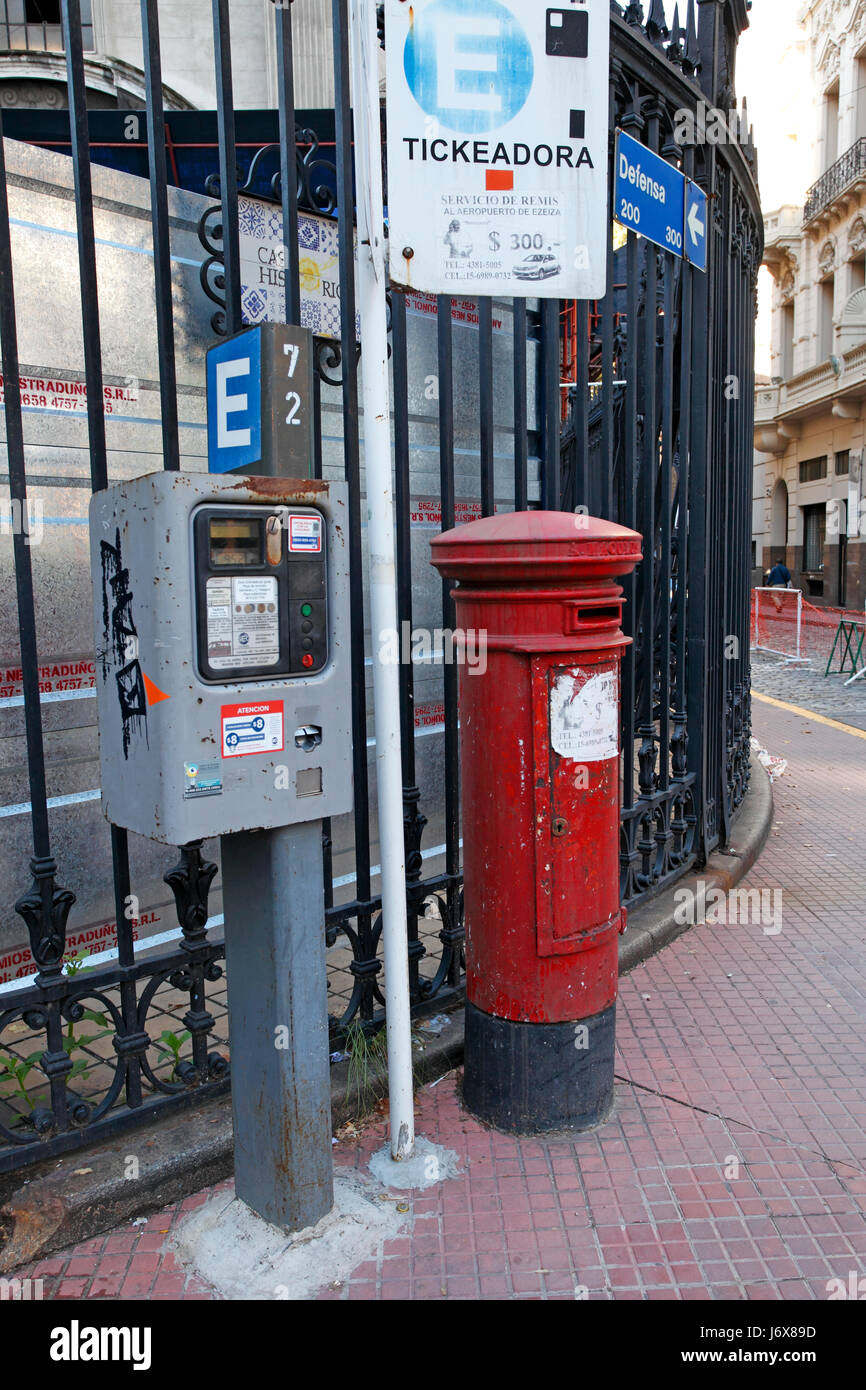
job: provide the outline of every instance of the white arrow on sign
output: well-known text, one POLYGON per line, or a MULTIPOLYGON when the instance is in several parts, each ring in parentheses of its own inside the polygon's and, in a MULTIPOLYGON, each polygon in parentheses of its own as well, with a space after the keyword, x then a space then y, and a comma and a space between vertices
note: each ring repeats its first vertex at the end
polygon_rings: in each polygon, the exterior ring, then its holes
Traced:
POLYGON ((688 220, 688 225, 693 243, 697 245, 700 238, 704 236, 705 228, 704 223, 700 220, 698 208, 697 204, 693 204, 689 211, 688 220))

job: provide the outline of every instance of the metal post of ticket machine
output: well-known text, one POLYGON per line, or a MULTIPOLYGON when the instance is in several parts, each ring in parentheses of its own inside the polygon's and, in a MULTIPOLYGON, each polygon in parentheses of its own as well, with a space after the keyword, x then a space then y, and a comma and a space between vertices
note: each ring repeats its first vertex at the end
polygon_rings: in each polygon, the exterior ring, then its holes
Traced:
MULTIPOLYGON (((236 1192, 257 1214, 286 1231, 301 1230, 319 1220, 333 1205, 321 821, 352 808, 347 515, 346 485, 270 476, 224 476, 162 472, 117 485, 93 496, 91 515, 103 810, 110 822, 164 843, 182 845, 220 835, 230 1024, 236 1192)), ((222 397, 221 441, 228 446, 246 439, 237 391, 222 397)), ((238 370, 229 369, 223 382, 238 382, 238 370)))

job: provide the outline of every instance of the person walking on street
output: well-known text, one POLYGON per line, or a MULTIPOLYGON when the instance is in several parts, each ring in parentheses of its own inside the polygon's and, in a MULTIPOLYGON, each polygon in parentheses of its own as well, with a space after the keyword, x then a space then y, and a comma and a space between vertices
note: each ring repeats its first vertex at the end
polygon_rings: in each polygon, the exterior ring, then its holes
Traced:
MULTIPOLYGON (((766 580, 766 586, 770 588, 779 588, 788 589, 792 587, 792 580, 790 572, 782 562, 778 562, 770 571, 766 580)), ((777 612, 781 612, 782 606, 782 598, 774 596, 773 603, 777 612)))

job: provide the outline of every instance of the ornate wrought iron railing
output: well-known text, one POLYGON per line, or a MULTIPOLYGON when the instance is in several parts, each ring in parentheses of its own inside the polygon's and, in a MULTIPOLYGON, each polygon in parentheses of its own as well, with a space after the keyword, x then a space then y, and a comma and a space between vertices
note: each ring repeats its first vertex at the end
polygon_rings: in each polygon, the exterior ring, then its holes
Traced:
POLYGON ((697 180, 709 194, 712 242, 708 275, 630 232, 610 254, 610 290, 590 322, 588 305, 577 305, 578 383, 570 392, 563 442, 564 501, 638 529, 644 536, 645 562, 626 584, 626 624, 634 643, 624 660, 622 893, 628 903, 659 891, 727 839, 733 816, 749 787, 750 689, 748 623, 748 552, 756 285, 762 250, 762 223, 755 181, 755 154, 751 143, 678 145, 677 116, 701 99, 727 112, 735 105, 729 82, 732 33, 746 21, 741 6, 702 5, 698 29, 690 3, 684 31, 676 18, 668 32, 661 4, 654 4, 642 30, 639 4, 627 7, 623 29, 616 23, 611 99, 614 122, 697 180))
POLYGON ((813 220, 847 189, 854 180, 866 176, 866 136, 857 140, 820 178, 808 192, 804 212, 804 222, 807 223, 813 220))
MULTIPOLYGON (((478 508, 581 505, 643 531, 647 560, 626 588, 633 645, 623 676, 623 895, 629 903, 647 897, 725 840, 748 781, 749 704, 748 615, 753 320, 762 231, 751 148, 679 147, 673 139, 674 115, 705 100, 730 110, 734 49, 746 21, 745 0, 699 0, 668 28, 662 0, 643 5, 612 6, 611 129, 618 123, 705 185, 714 215, 708 276, 633 236, 608 252, 611 290, 590 321, 588 305, 578 305, 578 380, 562 439, 558 304, 514 301, 496 343, 507 341, 514 402, 503 419, 492 302, 479 302, 472 373, 478 384, 477 448, 467 449, 457 402, 454 306, 444 297, 435 304, 435 410, 424 425, 435 430, 439 491, 437 524, 448 529, 458 519, 457 456, 477 459, 478 508), (513 461, 505 471, 496 455, 496 430, 513 439, 513 461)), ((165 875, 177 903, 179 928, 170 947, 134 942, 134 881, 126 833, 111 829, 117 958, 85 971, 69 961, 65 929, 73 902, 47 792, 33 572, 24 535, 14 535, 14 555, 32 836, 31 888, 17 903, 39 972, 27 985, 0 996, 0 1172, 85 1144, 226 1090, 229 1064, 217 1020, 223 948, 209 927, 208 900, 216 870, 198 845, 181 847, 179 864, 165 875), (184 1024, 152 1036, 171 1009, 184 1024)), ((335 1037, 354 1019, 371 1025, 381 1018, 381 920, 370 815, 362 534, 363 506, 352 226, 353 191, 347 0, 332 0, 337 139, 333 159, 322 154, 314 132, 294 130, 291 8, 274 7, 281 141, 260 151, 245 184, 236 167, 228 0, 213 0, 220 176, 207 191, 219 202, 202 216, 202 288, 214 305, 213 333, 233 333, 243 326, 238 198, 273 165, 269 196, 282 213, 285 315, 296 322, 302 313, 298 210, 336 220, 341 293, 339 339, 320 341, 318 393, 330 394, 342 430, 334 447, 350 489, 355 811, 351 829, 352 873, 334 876, 335 827, 326 824, 323 848, 328 943, 343 948, 346 981, 335 1037)), ((429 1010, 461 994, 463 938, 456 667, 443 668, 438 844, 424 845, 434 806, 420 774, 414 712, 418 675, 410 661, 401 667, 410 972, 416 1012, 429 1010)), ((91 486, 99 491, 110 479, 103 406, 99 297, 79 0, 63 0, 85 354, 91 486)), ((156 0, 142 4, 164 467, 177 469, 180 459, 171 250, 156 0)), ((421 603, 412 538, 414 428, 409 308, 403 292, 391 299, 400 622, 411 625, 421 603)), ((28 490, 8 201, 0 142, 0 318, 11 500, 24 508, 28 490)), ((435 596, 442 628, 454 625, 447 584, 435 596)))

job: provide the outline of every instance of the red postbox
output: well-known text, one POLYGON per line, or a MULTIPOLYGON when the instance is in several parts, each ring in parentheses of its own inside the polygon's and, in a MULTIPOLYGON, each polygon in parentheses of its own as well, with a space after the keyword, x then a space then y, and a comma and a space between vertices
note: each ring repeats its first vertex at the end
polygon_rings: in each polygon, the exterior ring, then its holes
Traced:
POLYGON ((464 1099, 469 1110, 498 1128, 523 1133, 591 1127, 605 1119, 613 1103, 615 1010, 618 976, 618 938, 626 923, 620 900, 620 672, 623 649, 631 642, 621 631, 622 591, 614 577, 630 573, 642 557, 640 535, 615 524, 567 512, 523 512, 494 516, 444 533, 432 542, 432 563, 442 575, 456 580, 457 650, 465 635, 487 659, 461 669, 459 702, 462 778, 467 976, 464 1099))

